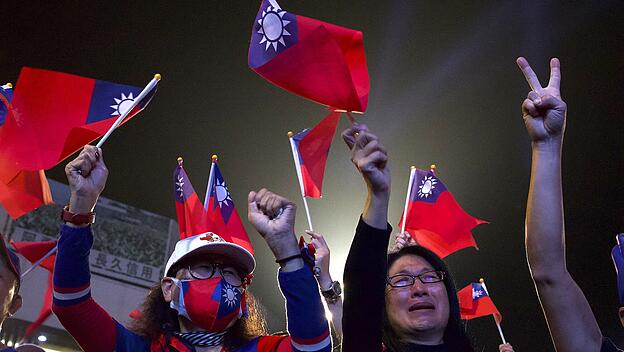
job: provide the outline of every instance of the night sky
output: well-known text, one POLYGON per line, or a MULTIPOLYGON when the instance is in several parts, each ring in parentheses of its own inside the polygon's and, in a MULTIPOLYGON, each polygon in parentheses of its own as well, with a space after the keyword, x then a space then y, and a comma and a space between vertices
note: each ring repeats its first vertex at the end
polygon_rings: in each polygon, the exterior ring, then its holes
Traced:
MULTIPOLYGON (((604 334, 624 345, 624 331, 617 317, 618 303, 615 272, 609 254, 618 231, 624 231, 624 126, 622 112, 624 69, 624 3, 620 1, 593 1, 559 4, 536 1, 483 1, 478 3, 453 1, 280 1, 287 11, 363 31, 371 84, 368 112, 357 119, 378 134, 390 153, 393 180, 390 220, 396 227, 403 205, 410 164, 426 169, 432 162, 438 165, 437 174, 468 213, 491 222, 473 230, 479 249, 465 249, 446 258, 460 288, 482 277, 503 316, 503 330, 518 352, 553 350, 526 263, 524 245, 524 221, 531 157, 530 143, 521 119, 520 106, 529 89, 515 63, 516 56, 526 56, 544 84, 548 79, 548 59, 556 55, 562 62, 562 96, 569 106, 563 165, 568 268, 587 296, 604 334)), ((15 82, 22 66, 43 68, 143 87, 157 71, 163 75, 157 95, 145 111, 111 136, 103 148, 110 174, 104 196, 175 219, 172 176, 178 155, 184 156, 186 171, 203 199, 212 154, 219 154, 221 170, 242 216, 246 217, 246 192, 266 187, 290 198, 299 204, 297 231, 302 233, 307 225, 286 132, 314 126, 326 113, 323 107, 271 85, 247 67, 248 44, 259 1, 105 1, 4 1, 0 10, 3 27, 0 33, 0 81, 15 82)), ((332 249, 332 274, 338 280, 366 194, 364 185, 337 133, 329 156, 322 199, 309 201, 315 229, 325 235, 332 249)), ((256 248, 258 267, 252 289, 273 317, 272 328, 283 328, 283 300, 276 286, 277 264, 260 237, 246 224, 256 248)), ((481 318, 467 323, 479 350, 495 351, 500 340, 492 318, 481 318)), ((47 172, 50 178, 65 182, 62 164, 47 172)), ((349 125, 343 117, 339 130, 349 125)))

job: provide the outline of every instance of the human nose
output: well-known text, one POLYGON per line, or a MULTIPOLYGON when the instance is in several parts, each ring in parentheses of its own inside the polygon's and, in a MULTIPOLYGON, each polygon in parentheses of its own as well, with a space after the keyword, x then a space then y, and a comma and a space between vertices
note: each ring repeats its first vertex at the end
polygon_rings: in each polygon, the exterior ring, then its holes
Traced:
POLYGON ((417 276, 414 281, 414 283, 411 287, 411 295, 414 296, 419 296, 428 295, 428 289, 427 285, 422 282, 417 276))

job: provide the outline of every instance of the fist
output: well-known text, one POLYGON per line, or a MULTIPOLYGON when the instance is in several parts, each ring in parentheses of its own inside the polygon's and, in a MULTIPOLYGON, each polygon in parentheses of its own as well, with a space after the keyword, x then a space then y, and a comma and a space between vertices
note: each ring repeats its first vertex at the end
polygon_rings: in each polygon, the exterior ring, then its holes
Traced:
POLYGON ((417 244, 419 243, 415 240, 413 238, 408 232, 405 232, 401 233, 397 233, 395 237, 395 251, 398 251, 407 246, 419 245, 417 244))
POLYGON ((248 218, 251 223, 265 240, 278 260, 299 253, 298 245, 294 233, 294 228, 296 208, 295 204, 281 196, 271 192, 266 189, 262 189, 257 192, 251 191, 248 196, 248 218))
POLYGON ((71 194, 70 199, 70 211, 73 213, 86 213, 92 211, 96 203, 98 198, 105 186, 108 175, 108 171, 104 162, 101 149, 87 144, 77 157, 65 166, 65 172, 67 177, 71 194))
POLYGON ((499 345, 499 352, 514 352, 512 345, 508 343, 504 344, 499 345))

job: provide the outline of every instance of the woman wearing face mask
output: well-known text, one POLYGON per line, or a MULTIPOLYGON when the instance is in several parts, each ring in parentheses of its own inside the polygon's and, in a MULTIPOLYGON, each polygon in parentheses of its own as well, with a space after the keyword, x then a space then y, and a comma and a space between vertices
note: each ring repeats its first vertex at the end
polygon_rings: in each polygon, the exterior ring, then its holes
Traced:
POLYGON ((64 224, 61 229, 54 275, 54 293, 53 310, 63 325, 85 351, 159 351, 199 352, 272 351, 331 351, 331 341, 328 327, 316 282, 311 271, 304 265, 294 233, 295 206, 286 199, 263 189, 249 194, 249 219, 268 244, 280 265, 279 280, 281 289, 287 301, 288 329, 291 336, 257 336, 263 333, 262 320, 255 311, 253 301, 246 292, 255 264, 254 256, 242 247, 226 241, 216 234, 207 233, 189 237, 178 242, 166 265, 164 278, 150 292, 144 304, 142 313, 129 330, 114 320, 91 298, 89 282, 90 277, 88 256, 93 240, 90 225, 95 204, 104 187, 108 172, 104 164, 100 149, 87 145, 79 156, 65 167, 71 191, 70 205, 63 213, 64 224))
POLYGON ((391 229, 387 221, 390 186, 390 170, 386 151, 375 135, 369 132, 367 126, 355 124, 341 134, 351 151, 351 159, 363 177, 368 189, 368 196, 347 260, 344 273, 345 293, 343 319, 343 352, 372 351, 376 345, 381 350, 382 340, 386 349, 393 352, 414 351, 474 351, 460 321, 459 306, 454 285, 447 268, 439 257, 422 247, 408 246, 389 256, 386 255, 391 229))

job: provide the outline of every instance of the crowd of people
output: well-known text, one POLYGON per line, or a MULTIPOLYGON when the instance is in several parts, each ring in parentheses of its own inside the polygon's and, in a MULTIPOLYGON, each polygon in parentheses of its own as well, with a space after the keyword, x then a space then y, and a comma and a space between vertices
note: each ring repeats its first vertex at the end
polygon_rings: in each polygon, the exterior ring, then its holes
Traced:
MULTIPOLYGON (((89 253, 95 239, 91 228, 94 207, 105 186, 108 174, 101 148, 87 146, 65 169, 71 192, 69 205, 64 210, 54 274, 53 312, 84 351, 192 351, 201 352, 230 351, 329 351, 333 348, 347 352, 376 351, 475 351, 472 340, 461 321, 457 292, 450 269, 438 255, 417 243, 406 233, 396 234, 391 252, 387 251, 393 229, 388 222, 391 180, 388 154, 378 136, 364 124, 354 124, 342 133, 352 161, 365 183, 367 195, 345 266, 343 281, 347 288, 343 300, 341 286, 329 273, 330 249, 322 234, 309 231, 310 241, 315 250, 312 268, 307 265, 294 231, 296 207, 293 202, 266 189, 250 192, 248 198, 248 219, 270 248, 279 267, 278 282, 286 304, 288 334, 269 334, 257 302, 248 290, 256 263, 252 254, 244 247, 224 240, 218 233, 201 233, 178 241, 166 265, 162 279, 147 294, 139 316, 127 327, 117 322, 91 297, 89 253), (331 325, 326 318, 323 299, 331 313, 331 325)), ((566 269, 561 173, 561 158, 567 108, 559 89, 561 77, 559 59, 550 60, 550 80, 544 88, 524 57, 516 60, 531 89, 522 104, 523 119, 532 144, 532 168, 526 215, 526 248, 529 267, 556 351, 621 351, 600 330, 584 294, 566 269)), ((19 258, 0 241, 2 260, 0 264, 0 297, 3 321, 21 307, 19 258)), ((614 260, 624 268, 624 256, 614 249, 614 260)), ((513 348, 509 343, 498 346, 500 352, 512 352, 513 348)), ((620 313, 624 325, 624 308, 620 313)), ((15 351, 5 347, 1 351, 15 351)))

